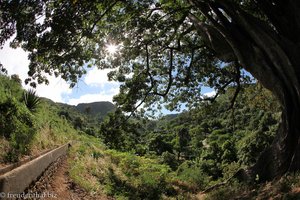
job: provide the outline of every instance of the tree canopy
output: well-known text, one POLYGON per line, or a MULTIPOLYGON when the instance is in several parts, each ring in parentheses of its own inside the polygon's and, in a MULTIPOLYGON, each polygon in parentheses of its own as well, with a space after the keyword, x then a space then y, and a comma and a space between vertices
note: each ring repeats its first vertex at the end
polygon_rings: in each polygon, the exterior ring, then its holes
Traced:
POLYGON ((29 79, 25 80, 33 86, 37 83, 47 82, 45 73, 58 76, 60 75, 74 86, 80 77, 85 73, 87 68, 91 66, 96 66, 100 68, 112 68, 116 70, 110 73, 110 79, 122 82, 120 93, 115 99, 122 106, 124 111, 132 111, 140 103, 168 102, 168 109, 174 109, 183 102, 189 102, 189 106, 194 106, 202 100, 201 90, 202 86, 214 87, 221 92, 225 87, 236 81, 240 81, 240 70, 232 64, 225 64, 215 57, 215 52, 205 44, 204 39, 199 34, 189 15, 197 15, 205 21, 204 17, 191 4, 184 1, 148 1, 103 1, 99 2, 81 1, 37 1, 27 2, 19 1, 5 2, 1 6, 2 13, 1 34, 1 45, 10 37, 15 36, 11 46, 20 46, 30 53, 29 79), (106 45, 113 44, 118 45, 118 51, 111 55, 107 53, 106 45))

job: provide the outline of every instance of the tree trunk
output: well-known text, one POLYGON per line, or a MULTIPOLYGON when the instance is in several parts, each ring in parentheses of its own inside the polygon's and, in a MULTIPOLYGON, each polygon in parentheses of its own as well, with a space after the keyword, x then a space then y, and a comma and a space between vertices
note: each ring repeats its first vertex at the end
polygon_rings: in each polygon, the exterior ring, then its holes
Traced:
MULTIPOLYGON (((245 12, 236 5, 226 1, 203 3, 203 1, 193 0, 189 1, 211 22, 208 24, 203 22, 194 15, 189 16, 200 36, 215 52, 218 57, 222 60, 228 62, 236 61, 254 76, 261 84, 272 92, 276 96, 280 103, 282 108, 282 117, 278 131, 273 143, 270 147, 262 153, 255 165, 246 170, 247 178, 253 179, 258 176, 260 181, 269 180, 282 175, 289 171, 295 171, 300 169, 300 73, 300 52, 299 39, 300 35, 291 33, 290 31, 298 32, 300 29, 296 24, 289 24, 295 28, 291 29, 285 36, 281 28, 287 26, 287 18, 282 17, 282 21, 276 17, 276 22, 277 30, 268 23, 257 18, 245 12), (278 27, 283 24, 284 26, 278 27)), ((297 18, 298 14, 290 14, 298 10, 292 7, 294 1, 290 0, 283 9, 289 18, 293 17, 297 18)), ((291 23, 297 20, 290 20, 291 23)))
POLYGON ((282 114, 282 120, 275 139, 270 148, 269 148, 262 153, 255 165, 248 169, 248 173, 252 178, 258 175, 260 181, 273 179, 273 178, 282 176, 284 174, 289 171, 291 172, 296 171, 300 169, 300 153, 299 136, 300 132, 299 126, 300 112, 298 103, 296 105, 291 102, 287 102, 287 105, 283 107, 282 114))

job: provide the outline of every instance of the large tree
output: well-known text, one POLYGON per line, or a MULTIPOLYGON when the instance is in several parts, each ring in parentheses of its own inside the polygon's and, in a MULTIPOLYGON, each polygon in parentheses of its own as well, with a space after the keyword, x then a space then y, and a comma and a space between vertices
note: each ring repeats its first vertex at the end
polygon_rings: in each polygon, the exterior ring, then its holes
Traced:
POLYGON ((46 81, 45 73, 59 75, 70 82, 72 87, 85 72, 88 66, 96 66, 101 69, 108 68, 116 69, 109 74, 110 79, 121 81, 120 94, 115 97, 118 106, 126 112, 134 111, 138 105, 152 106, 159 102, 164 102, 172 110, 185 101, 191 108, 202 101, 201 86, 213 87, 220 93, 228 86, 236 83, 238 92, 241 81, 246 80, 242 73, 244 69, 252 74, 259 82, 276 96, 282 107, 282 121, 275 140, 270 148, 263 152, 256 165, 248 169, 246 174, 253 178, 257 173, 261 180, 269 179, 300 168, 300 122, 300 94, 299 75, 300 51, 299 47, 300 37, 300 1, 296 0, 151 0, 116 0, 109 1, 67 0, 63 1, 49 0, 7 0, 0 3, 0 46, 10 38, 15 37, 11 46, 20 46, 29 52, 30 63, 27 82, 33 85, 46 81), (118 52, 108 54, 106 46, 110 44, 119 44, 118 52))

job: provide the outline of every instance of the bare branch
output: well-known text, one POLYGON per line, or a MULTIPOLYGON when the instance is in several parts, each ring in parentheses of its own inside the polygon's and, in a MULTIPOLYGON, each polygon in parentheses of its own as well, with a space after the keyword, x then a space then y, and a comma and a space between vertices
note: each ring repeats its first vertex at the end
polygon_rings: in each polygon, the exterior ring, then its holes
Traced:
POLYGON ((151 92, 153 89, 155 85, 154 84, 153 78, 150 72, 150 58, 148 49, 148 45, 145 46, 146 52, 146 73, 150 78, 151 85, 149 89, 148 89, 144 95, 144 96, 140 103, 134 107, 134 108, 130 113, 125 120, 126 121, 130 120, 129 119, 136 111, 146 100, 147 98, 151 93, 151 92))
POLYGON ((164 97, 169 93, 169 91, 171 88, 173 81, 172 70, 173 72, 173 50, 171 47, 170 52, 170 64, 168 72, 168 84, 166 89, 164 93, 155 92, 149 93, 152 95, 156 95, 164 97))
POLYGON ((234 82, 234 79, 230 79, 229 81, 224 84, 221 88, 217 90, 216 95, 212 97, 207 97, 203 99, 203 101, 207 101, 214 102, 216 99, 220 94, 222 90, 223 90, 232 83, 234 82))
POLYGON ((162 10, 162 8, 160 7, 156 7, 152 9, 151 9, 149 13, 146 18, 147 18, 147 19, 151 17, 152 14, 156 11, 162 10))
POLYGON ((240 74, 240 66, 236 60, 235 65, 236 73, 235 77, 235 81, 237 84, 237 86, 236 86, 234 95, 231 101, 231 104, 228 110, 229 110, 233 108, 236 101, 238 95, 241 89, 240 80, 241 75, 240 74))

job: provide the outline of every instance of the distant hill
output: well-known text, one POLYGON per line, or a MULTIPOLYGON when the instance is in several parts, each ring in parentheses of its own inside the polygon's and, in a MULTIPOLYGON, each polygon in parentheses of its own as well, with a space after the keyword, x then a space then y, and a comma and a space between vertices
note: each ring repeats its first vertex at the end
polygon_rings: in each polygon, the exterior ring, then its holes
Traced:
POLYGON ((175 114, 168 114, 162 117, 161 120, 171 120, 179 116, 181 114, 179 113, 175 114))
POLYGON ((41 98, 45 101, 52 106, 57 108, 57 111, 60 116, 63 116, 74 124, 76 124, 76 119, 78 122, 78 118, 83 119, 85 124, 85 127, 97 127, 99 124, 104 118, 108 113, 114 111, 115 107, 113 103, 105 101, 99 102, 85 103, 81 103, 76 106, 63 103, 53 102, 52 100, 45 98, 41 98))
POLYGON ((109 112, 114 110, 115 109, 115 105, 110 102, 106 102, 102 101, 104 102, 99 102, 85 103, 81 103, 76 106, 75 105, 75 109, 84 114, 86 114, 96 116, 104 116, 109 112))
POLYGON ((42 96, 42 99, 52 105, 56 105, 60 107, 60 109, 66 109, 72 112, 78 112, 82 114, 87 115, 94 117, 98 116, 102 117, 107 115, 107 114, 115 109, 115 105, 112 103, 107 101, 103 101, 88 103, 81 103, 77 105, 76 106, 63 103, 60 103, 54 102, 51 100, 47 98, 43 98, 42 96))

